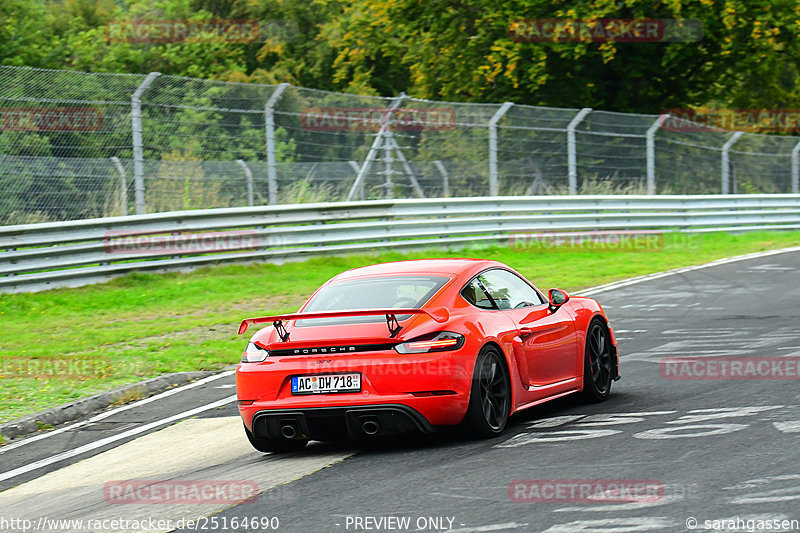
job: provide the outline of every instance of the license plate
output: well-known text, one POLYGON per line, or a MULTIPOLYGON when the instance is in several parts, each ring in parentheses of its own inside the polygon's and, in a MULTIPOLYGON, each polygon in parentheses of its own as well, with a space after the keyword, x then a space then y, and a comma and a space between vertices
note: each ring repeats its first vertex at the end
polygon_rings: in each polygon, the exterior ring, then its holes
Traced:
POLYGON ((335 374, 296 376, 291 377, 291 384, 292 394, 296 395, 309 394, 334 393, 347 392, 359 392, 361 389, 361 375, 357 373, 350 373, 346 374, 335 374))

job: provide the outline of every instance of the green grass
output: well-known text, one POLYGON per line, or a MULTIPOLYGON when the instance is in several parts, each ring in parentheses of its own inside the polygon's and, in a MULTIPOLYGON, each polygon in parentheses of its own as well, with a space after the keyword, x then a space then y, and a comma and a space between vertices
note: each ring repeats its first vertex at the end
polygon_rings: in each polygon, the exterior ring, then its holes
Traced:
POLYGON ((232 265, 209 267, 189 273, 133 274, 99 285, 26 294, 0 294, 0 323, 4 329, 0 341, 0 421, 5 421, 125 384, 170 372, 218 369, 238 362, 245 340, 237 335, 237 326, 242 318, 296 310, 312 291, 332 276, 347 269, 379 262, 430 257, 476 257, 502 261, 517 269, 543 289, 558 287, 571 291, 634 276, 745 253, 800 244, 800 232, 761 232, 736 235, 720 234, 666 236, 662 249, 631 252, 565 251, 544 253, 540 250, 498 246, 463 249, 453 251, 431 250, 317 258, 283 264, 232 265), (71 361, 74 367, 59 374, 59 365, 66 366, 71 361))

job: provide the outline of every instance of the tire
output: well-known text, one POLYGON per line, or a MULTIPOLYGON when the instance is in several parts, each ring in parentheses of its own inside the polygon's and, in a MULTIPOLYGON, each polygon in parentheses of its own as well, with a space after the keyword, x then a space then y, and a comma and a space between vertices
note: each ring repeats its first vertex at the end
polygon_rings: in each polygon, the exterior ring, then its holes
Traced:
POLYGON ((473 375, 469 406, 464 420, 463 425, 470 435, 481 438, 488 438, 496 436, 502 433, 506 426, 509 416, 511 404, 511 389, 510 380, 504 357, 495 347, 487 346, 478 354, 473 375))
POLYGON ((261 438, 254 436, 245 425, 244 429, 248 439, 251 444, 257 451, 265 453, 281 453, 302 450, 307 444, 309 440, 301 439, 284 439, 278 440, 267 438, 261 438))
POLYGON ((585 398, 593 402, 605 401, 610 394, 614 377, 612 355, 612 347, 608 328, 602 320, 596 318, 591 321, 587 331, 584 362, 584 384, 583 393, 585 398))

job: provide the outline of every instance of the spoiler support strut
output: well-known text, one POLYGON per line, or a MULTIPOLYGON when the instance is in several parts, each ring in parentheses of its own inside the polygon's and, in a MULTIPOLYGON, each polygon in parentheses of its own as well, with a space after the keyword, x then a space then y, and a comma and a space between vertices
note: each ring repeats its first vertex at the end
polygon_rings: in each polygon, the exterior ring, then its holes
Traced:
POLYGON ((399 323, 397 319, 395 314, 391 313, 387 313, 386 316, 387 327, 388 327, 390 334, 390 338, 393 338, 401 331, 402 327, 399 323))
POLYGON ((241 322, 239 329, 239 334, 245 333, 250 325, 272 322, 282 342, 286 342, 289 338, 290 333, 285 326, 285 322, 293 320, 302 320, 362 316, 375 316, 384 315, 391 339, 396 337, 403 328, 397 319, 397 315, 413 315, 424 314, 429 316, 438 323, 443 323, 448 321, 450 317, 449 311, 444 307, 429 309, 371 309, 349 310, 301 313, 246 319, 241 322))
POLYGON ((282 342, 286 342, 289 338, 289 333, 286 329, 284 325, 282 320, 274 320, 273 324, 282 342))

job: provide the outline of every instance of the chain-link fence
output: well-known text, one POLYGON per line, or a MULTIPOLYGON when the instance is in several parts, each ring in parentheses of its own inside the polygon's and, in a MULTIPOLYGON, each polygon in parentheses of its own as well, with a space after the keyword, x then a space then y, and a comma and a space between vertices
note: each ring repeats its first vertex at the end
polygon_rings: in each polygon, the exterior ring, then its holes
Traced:
POLYGON ((548 108, 515 104, 474 104, 428 101, 406 97, 384 98, 329 92, 293 86, 232 83, 163 75, 101 74, 2 66, 0 78, 0 225, 203 208, 385 198, 594 193, 688 194, 797 192, 800 145, 796 137, 664 126, 665 115, 638 115, 589 110, 548 108))

